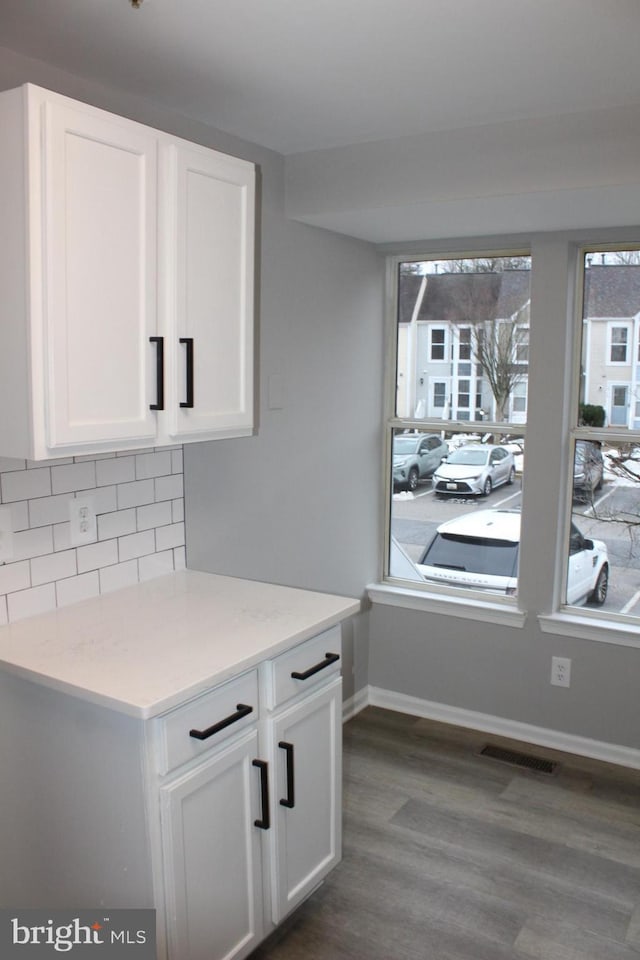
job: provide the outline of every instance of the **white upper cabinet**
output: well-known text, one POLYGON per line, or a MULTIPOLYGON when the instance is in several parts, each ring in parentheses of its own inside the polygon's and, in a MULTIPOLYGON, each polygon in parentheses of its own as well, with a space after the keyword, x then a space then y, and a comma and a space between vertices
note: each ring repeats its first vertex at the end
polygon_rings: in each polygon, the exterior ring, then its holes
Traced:
POLYGON ((251 430, 253 417, 252 400, 253 354, 253 289, 254 173, 253 166, 184 141, 164 145, 161 154, 166 219, 163 223, 161 267, 167 340, 173 335, 172 356, 177 358, 171 374, 172 392, 179 400, 169 408, 168 429, 171 438, 202 439, 208 434, 237 435, 240 429, 251 430))
POLYGON ((0 455, 38 459, 251 434, 253 422, 254 166, 28 84, 22 88, 0 94, 0 123, 4 134, 0 151, 0 194, 5 215, 0 226, 0 404, 0 455))

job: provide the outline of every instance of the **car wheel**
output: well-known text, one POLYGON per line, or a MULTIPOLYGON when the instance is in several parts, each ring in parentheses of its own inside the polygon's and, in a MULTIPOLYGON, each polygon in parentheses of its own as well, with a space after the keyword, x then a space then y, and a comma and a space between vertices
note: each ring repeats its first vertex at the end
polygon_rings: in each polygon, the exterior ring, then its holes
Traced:
POLYGON ((515 477, 515 469, 516 468, 512 467, 509 473, 509 476, 507 482, 508 485, 512 485, 514 483, 515 477))
POLYGON ((603 605, 607 597, 609 576, 608 568, 608 564, 604 564, 600 571, 594 588, 589 597, 589 602, 599 605, 603 605))
POLYGON ((490 477, 487 477, 484 484, 483 491, 483 496, 487 497, 491 494, 492 490, 492 482, 490 477))
POLYGON ((416 491, 418 484, 418 471, 416 467, 413 467, 409 472, 407 482, 407 489, 410 491, 416 491))

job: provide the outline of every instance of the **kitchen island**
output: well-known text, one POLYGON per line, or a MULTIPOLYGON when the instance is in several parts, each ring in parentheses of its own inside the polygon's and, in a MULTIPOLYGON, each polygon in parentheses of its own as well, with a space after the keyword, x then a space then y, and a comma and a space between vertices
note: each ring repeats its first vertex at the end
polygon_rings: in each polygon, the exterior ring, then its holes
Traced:
POLYGON ((358 600, 188 570, 0 628, 0 756, 3 786, 0 795, 0 901, 3 906, 63 908, 156 908, 159 960, 213 960, 245 957, 322 879, 340 858, 341 729, 340 622, 361 609, 358 600))

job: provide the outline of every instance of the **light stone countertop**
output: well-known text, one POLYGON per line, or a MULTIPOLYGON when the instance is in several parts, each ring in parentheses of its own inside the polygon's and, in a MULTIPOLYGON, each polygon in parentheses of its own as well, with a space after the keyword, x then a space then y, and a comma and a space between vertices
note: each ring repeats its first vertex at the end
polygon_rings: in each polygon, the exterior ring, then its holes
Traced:
POLYGON ((143 720, 161 713, 342 621, 360 610, 360 602, 356 599, 186 570, 24 620, 0 628, 0 669, 143 720))

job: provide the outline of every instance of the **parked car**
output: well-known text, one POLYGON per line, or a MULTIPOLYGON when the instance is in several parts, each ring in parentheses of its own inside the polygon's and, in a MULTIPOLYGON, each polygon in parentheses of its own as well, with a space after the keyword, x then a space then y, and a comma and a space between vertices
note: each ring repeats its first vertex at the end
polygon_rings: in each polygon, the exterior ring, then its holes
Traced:
MULTIPOLYGON (((417 570, 427 581, 447 585, 476 588, 498 594, 513 595, 517 594, 517 582, 520 536, 520 512, 516 510, 487 509, 464 515, 442 524, 416 564, 417 570)), ((606 545, 602 541, 586 539, 573 523, 571 527, 567 589, 567 603, 578 606, 586 602, 602 605, 606 600, 609 577, 609 565, 606 545)))
POLYGON ((601 443, 594 441, 576 440, 574 463, 573 494, 575 499, 592 499, 594 492, 602 488, 604 472, 604 464, 601 443))
POLYGON ((393 482, 394 488, 404 488, 413 491, 417 488, 419 480, 430 478, 443 459, 448 455, 448 446, 438 434, 411 433, 402 433, 394 435, 393 446, 393 482))
POLYGON ((492 490, 503 484, 512 484, 516 474, 514 455, 505 446, 499 445, 477 443, 464 445, 452 451, 444 462, 438 467, 433 476, 433 487, 437 495, 458 494, 481 496, 488 496, 492 490))

